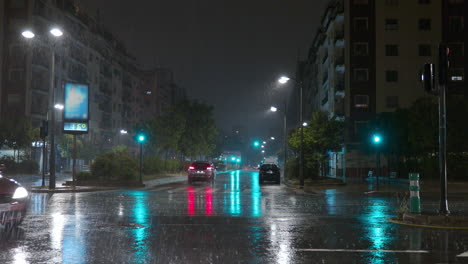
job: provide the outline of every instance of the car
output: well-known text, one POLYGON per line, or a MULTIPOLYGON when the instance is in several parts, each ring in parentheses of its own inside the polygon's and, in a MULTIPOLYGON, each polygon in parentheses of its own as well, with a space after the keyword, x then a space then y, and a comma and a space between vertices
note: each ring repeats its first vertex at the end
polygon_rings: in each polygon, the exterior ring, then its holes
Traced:
POLYGON ((209 162, 205 161, 196 161, 191 164, 188 169, 188 180, 189 184, 193 183, 195 181, 208 181, 212 183, 214 182, 215 176, 215 168, 213 164, 209 162))
POLYGON ((281 180, 280 179, 280 171, 279 167, 275 164, 262 164, 259 168, 259 183, 261 184, 266 181, 273 181, 278 184, 280 184, 281 180))
POLYGON ((20 225, 25 217, 27 205, 29 197, 29 193, 21 184, 14 180, 6 177, 0 172, 0 229, 6 229, 20 225))

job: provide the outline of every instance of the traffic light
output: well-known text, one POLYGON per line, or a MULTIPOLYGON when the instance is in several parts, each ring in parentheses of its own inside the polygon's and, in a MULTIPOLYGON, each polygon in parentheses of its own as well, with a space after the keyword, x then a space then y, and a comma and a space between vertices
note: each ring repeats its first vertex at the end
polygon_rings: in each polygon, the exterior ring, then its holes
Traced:
POLYGON ((253 146, 256 148, 258 148, 260 145, 260 141, 257 140, 253 142, 253 146))
POLYGON ((449 56, 450 52, 449 48, 446 45, 442 44, 439 47, 439 84, 443 85, 447 84, 449 72, 448 74, 449 68, 449 56))
POLYGON ((146 136, 143 132, 139 132, 136 137, 136 138, 139 144, 140 143, 144 143, 146 140, 146 136))
POLYGON ((379 134, 374 134, 372 137, 372 142, 377 145, 382 143, 382 136, 379 134))

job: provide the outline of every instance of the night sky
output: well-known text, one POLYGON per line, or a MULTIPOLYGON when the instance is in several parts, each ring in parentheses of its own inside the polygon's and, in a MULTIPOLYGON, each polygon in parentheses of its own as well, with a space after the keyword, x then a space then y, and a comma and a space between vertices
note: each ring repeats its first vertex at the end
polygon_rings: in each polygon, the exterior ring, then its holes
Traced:
POLYGON ((161 0, 134 1, 122 0, 105 1, 81 0, 81 4, 91 14, 95 14, 98 8, 103 23, 126 44, 128 50, 145 67, 158 66, 171 68, 175 71, 177 84, 186 88, 189 97, 215 106, 215 116, 219 126, 223 131, 230 132, 232 126, 243 125, 251 136, 266 136, 272 127, 281 127, 281 118, 265 111, 272 104, 280 104, 291 87, 277 87, 275 82, 279 75, 286 74, 293 75, 298 55, 302 58, 306 55, 317 28, 327 0, 295 0, 289 1, 267 0, 207 0, 203 1, 161 0))

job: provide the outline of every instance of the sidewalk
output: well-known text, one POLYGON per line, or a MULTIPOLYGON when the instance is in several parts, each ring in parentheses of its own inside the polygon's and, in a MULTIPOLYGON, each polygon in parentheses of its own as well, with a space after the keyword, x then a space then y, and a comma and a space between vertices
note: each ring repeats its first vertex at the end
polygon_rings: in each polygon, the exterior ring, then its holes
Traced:
MULTIPOLYGON (((105 191, 123 189, 125 188, 120 187, 92 186, 68 186, 62 185, 67 181, 71 181, 71 174, 64 174, 57 178, 56 184, 56 188, 52 190, 48 188, 48 179, 46 176, 46 187, 41 188, 42 180, 42 176, 38 175, 30 175, 16 176, 13 178, 19 182, 29 190, 34 193, 67 193, 86 192, 105 191)), ((143 182, 144 187, 133 187, 140 189, 150 189, 160 185, 168 184, 178 182, 186 181, 188 177, 184 176, 169 175, 166 177, 161 177, 156 179, 148 180, 143 182)))

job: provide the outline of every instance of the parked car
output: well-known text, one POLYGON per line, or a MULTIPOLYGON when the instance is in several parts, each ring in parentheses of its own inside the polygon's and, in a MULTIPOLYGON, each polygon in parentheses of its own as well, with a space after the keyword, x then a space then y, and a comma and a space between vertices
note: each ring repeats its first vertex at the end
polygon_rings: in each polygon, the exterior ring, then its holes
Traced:
POLYGON ((29 195, 28 191, 17 182, 14 180, 1 175, 0 171, 0 229, 5 229, 19 225, 23 220, 25 216, 29 195))
POLYGON ((262 164, 259 168, 259 183, 261 184, 265 181, 273 181, 278 184, 280 184, 280 171, 279 167, 275 164, 262 164))
POLYGON ((205 161, 196 161, 191 164, 188 169, 188 180, 189 184, 190 184, 195 181, 208 181, 212 183, 214 182, 215 178, 215 168, 213 164, 209 162, 205 161))

